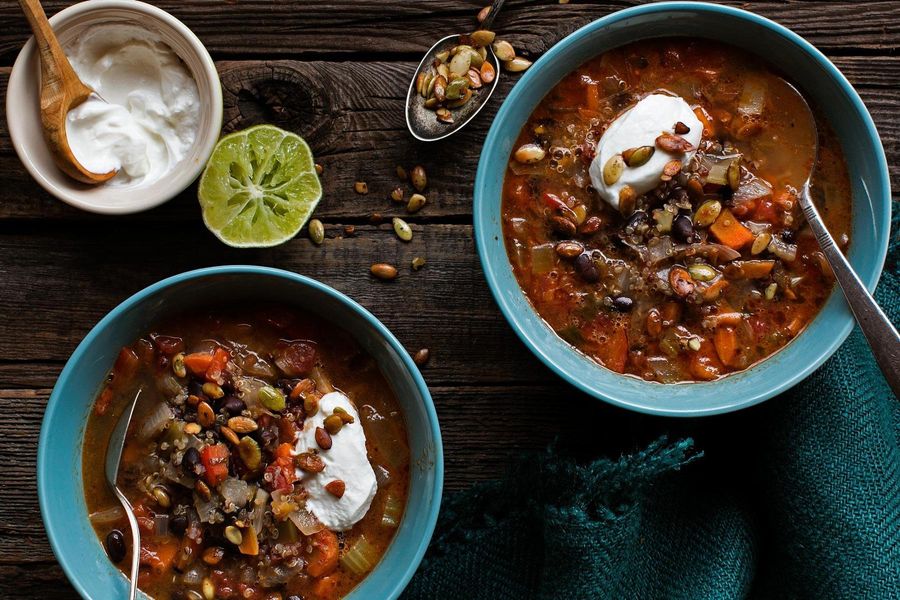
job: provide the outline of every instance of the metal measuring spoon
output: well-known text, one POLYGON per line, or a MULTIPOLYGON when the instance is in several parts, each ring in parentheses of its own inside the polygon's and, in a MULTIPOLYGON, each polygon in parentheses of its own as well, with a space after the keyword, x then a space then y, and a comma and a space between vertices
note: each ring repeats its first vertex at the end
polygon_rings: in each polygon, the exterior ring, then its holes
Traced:
POLYGON ((900 397, 900 336, 889 320, 854 271, 829 232, 811 197, 810 186, 818 155, 818 136, 814 116, 808 104, 799 92, 790 84, 785 81, 782 102, 792 102, 803 109, 797 121, 796 134, 810 134, 814 143, 810 145, 812 153, 808 158, 808 167, 805 180, 800 187, 801 191, 799 200, 800 206, 823 254, 826 258, 845 297, 861 329, 869 344, 878 365, 895 395, 900 397))
POLYGON ((135 600, 137 587, 140 553, 140 533, 133 508, 126 497, 117 486, 117 475, 127 433, 135 407, 143 389, 140 388, 134 399, 125 409, 119 419, 111 435, 107 449, 105 465, 105 474, 108 483, 118 498, 124 509, 128 519, 132 535, 132 553, 130 583, 129 600, 135 600))
MULTIPOLYGON (((487 57, 495 71, 495 78, 490 84, 486 84, 463 106, 453 110, 453 122, 448 124, 437 120, 435 111, 424 108, 424 99, 416 91, 416 78, 425 66, 433 62, 435 55, 443 51, 447 51, 460 44, 461 35, 451 35, 440 40, 429 49, 416 69, 409 88, 406 104, 406 118, 408 129, 414 137, 422 141, 436 141, 447 137, 461 129, 478 114, 487 102, 499 82, 501 70, 500 64, 491 47, 487 46, 487 57)), ((489 14, 481 24, 479 28, 489 30, 495 18, 506 0, 493 0, 489 14)))

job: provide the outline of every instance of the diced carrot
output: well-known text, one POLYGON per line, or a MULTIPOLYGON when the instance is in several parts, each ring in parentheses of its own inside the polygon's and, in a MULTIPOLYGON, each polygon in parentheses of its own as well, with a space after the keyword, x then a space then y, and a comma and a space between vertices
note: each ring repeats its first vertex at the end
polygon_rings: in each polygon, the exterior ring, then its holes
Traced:
POLYGON ((618 373, 624 372, 628 354, 628 341, 625 327, 619 326, 615 326, 611 330, 604 343, 596 344, 592 349, 592 354, 601 361, 604 366, 609 369, 618 373))
POLYGON ((185 366, 193 374, 197 376, 204 375, 212 363, 213 357, 212 353, 200 352, 198 353, 192 353, 185 356, 184 361, 185 366))
POLYGON ((259 546, 256 529, 251 525, 243 532, 241 544, 239 546, 239 550, 243 555, 255 556, 259 554, 259 546))
POLYGON ((701 348, 697 351, 692 353, 690 364, 690 371, 697 379, 706 380, 712 380, 717 378, 724 373, 725 368, 718 356, 712 343, 704 338, 701 343, 701 348))
POLYGON ((140 562, 145 565, 149 566, 153 575, 159 576, 169 571, 171 568, 179 548, 180 544, 174 540, 170 540, 162 543, 150 542, 141 545, 140 554, 140 562))
POLYGON ((711 120, 709 116, 703 108, 699 106, 693 109, 695 114, 702 124, 703 128, 702 137, 706 138, 712 136, 714 132, 713 128, 711 124, 711 120))
POLYGON ((737 354, 737 336, 734 327, 728 326, 721 326, 716 328, 714 336, 714 343, 717 354, 722 363, 728 366, 733 366, 735 358, 737 354))
POLYGON ((295 400, 316 389, 316 385, 314 381, 308 378, 306 378, 299 381, 292 389, 289 395, 291 399, 295 400))
POLYGON ((724 278, 720 278, 713 282, 702 291, 703 301, 709 302, 717 299, 729 284, 724 278))
POLYGON ((741 248, 753 240, 753 235, 751 231, 737 220, 730 210, 724 209, 716 220, 710 227, 710 231, 716 238, 719 242, 736 250, 741 248))
POLYGON ((200 452, 201 461, 205 469, 205 479, 209 485, 215 487, 224 481, 228 476, 228 461, 230 453, 227 447, 223 444, 217 444, 213 445, 206 445, 200 452))
POLYGON ((317 600, 336 600, 338 597, 338 592, 339 578, 336 576, 329 576, 316 580, 312 587, 312 595, 317 600))
POLYGON ((600 99, 599 86, 594 83, 588 83, 585 87, 586 98, 585 99, 585 108, 594 112, 599 112, 600 108, 600 99))
POLYGON ((216 349, 209 366, 205 373, 206 379, 220 385, 225 382, 222 376, 230 356, 227 350, 220 347, 216 349))
POLYGON ((661 306, 662 326, 670 326, 680 319, 682 308, 681 304, 674 302, 666 302, 661 306))
POLYGON ((274 454, 276 458, 291 458, 292 453, 293 449, 293 445, 289 443, 281 443, 276 449, 274 454))
POLYGON ((339 543, 336 535, 329 530, 325 529, 312 535, 312 542, 313 550, 311 554, 307 568, 308 574, 313 577, 321 577, 330 573, 337 568, 338 562, 339 543))

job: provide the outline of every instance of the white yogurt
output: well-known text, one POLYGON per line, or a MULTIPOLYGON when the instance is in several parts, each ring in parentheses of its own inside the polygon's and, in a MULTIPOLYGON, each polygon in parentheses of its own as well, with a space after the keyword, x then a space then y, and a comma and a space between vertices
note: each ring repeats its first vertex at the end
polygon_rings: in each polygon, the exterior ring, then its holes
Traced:
POLYGON ((79 77, 99 94, 69 112, 67 116, 66 133, 74 155, 84 167, 98 174, 118 169, 117 175, 106 185, 145 185, 164 177, 187 155, 198 133, 200 116, 199 95, 197 85, 175 52, 154 33, 138 26, 121 23, 108 23, 91 27, 65 46, 65 51, 79 77))
POLYGON ((605 201, 615 208, 619 209, 619 193, 627 184, 639 195, 644 194, 658 187, 664 166, 671 160, 680 159, 685 166, 694 155, 702 137, 702 124, 691 108, 682 98, 661 94, 652 94, 639 101, 636 105, 619 116, 606 130, 598 143, 594 159, 590 166, 589 171, 593 186, 605 201), (689 132, 681 135, 695 148, 685 154, 675 155, 664 151, 657 147, 653 155, 644 165, 637 167, 627 167, 618 181, 611 185, 605 185, 602 173, 604 165, 614 156, 626 150, 643 146, 655 146, 655 139, 664 132, 674 133, 674 124, 680 121, 690 128, 689 132))
POLYGON ((348 398, 340 392, 331 392, 320 399, 318 413, 306 419, 295 448, 298 454, 317 448, 326 468, 320 473, 308 473, 298 470, 297 475, 303 477, 303 484, 308 493, 307 507, 327 529, 335 531, 347 531, 365 516, 377 491, 377 484, 374 471, 368 459, 365 436, 358 413, 348 398), (345 424, 338 433, 332 436, 332 447, 328 450, 320 450, 315 440, 315 429, 323 426, 324 419, 333 413, 336 407, 342 408, 354 418, 354 423, 345 424), (325 485, 338 478, 346 484, 342 498, 337 498, 325 489, 325 485))

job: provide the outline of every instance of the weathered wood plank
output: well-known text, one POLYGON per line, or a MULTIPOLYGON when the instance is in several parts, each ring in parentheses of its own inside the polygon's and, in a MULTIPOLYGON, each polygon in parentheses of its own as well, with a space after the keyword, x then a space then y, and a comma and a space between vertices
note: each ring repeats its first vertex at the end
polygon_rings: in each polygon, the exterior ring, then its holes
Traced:
MULTIPOLYGON (((411 62, 350 63, 279 61, 225 61, 218 64, 225 91, 225 131, 269 121, 305 136, 324 169, 324 196, 317 213, 323 220, 363 219, 373 212, 389 210, 388 192, 400 183, 393 174, 395 165, 423 162, 430 176, 429 203, 419 216, 434 220, 469 220, 474 176, 484 135, 505 96, 516 80, 504 77, 493 101, 466 130, 450 140, 429 145, 414 141, 406 130, 403 114, 406 84, 416 65, 411 62), (353 192, 353 182, 361 178, 369 184, 370 194, 362 197, 353 192)), ((900 111, 900 57, 845 57, 835 60, 860 91, 874 117, 886 149, 895 189, 900 189, 900 124, 894 116, 900 111)), ((6 118, 0 121, 0 172, 4 173, 4 184, 0 189, 0 219, 69 219, 101 221, 110 219, 81 212, 52 198, 30 179, 15 155, 6 128, 6 118)), ((196 189, 194 185, 173 201, 153 211, 123 219, 127 222, 162 221, 198 221, 199 211, 196 201, 196 189)), ((0 69, 0 107, 5 107, 5 91, 9 68, 0 69)))
MULTIPOLYGON (((160 0, 154 3, 184 21, 200 38, 215 56, 303 56, 340 55, 363 58, 396 54, 408 56, 423 53, 438 37, 474 28, 476 13, 487 0, 430 0, 426 2, 385 3, 378 0, 339 2, 331 0, 307 0, 301 3, 263 0, 228 2, 160 0)), ((865 19, 861 18, 858 3, 848 0, 824 3, 809 1, 791 2, 730 0, 722 3, 748 8, 790 27, 823 49, 883 51, 896 46, 896 37, 900 29, 900 4, 888 0, 865 2, 865 19)), ((509 0, 494 28, 528 52, 539 53, 575 29, 617 10, 641 3, 634 1, 579 1, 564 5, 553 2, 509 0)), ((15 2, 7 1, 0 4, 0 64, 9 65, 26 39, 28 30, 15 2)), ((46 11, 52 15, 71 3, 65 0, 46 1, 46 11)))

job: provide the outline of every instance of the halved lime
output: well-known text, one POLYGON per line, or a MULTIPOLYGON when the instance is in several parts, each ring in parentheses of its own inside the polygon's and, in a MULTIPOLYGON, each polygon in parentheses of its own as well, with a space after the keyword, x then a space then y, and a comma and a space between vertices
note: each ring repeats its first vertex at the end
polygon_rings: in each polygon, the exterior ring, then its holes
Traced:
POLYGON ((216 146, 200 180, 198 195, 204 221, 209 230, 227 245, 235 247, 268 247, 283 243, 296 235, 312 214, 322 195, 322 188, 316 173, 312 154, 306 142, 299 136, 270 125, 259 125, 223 137, 216 146))

